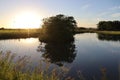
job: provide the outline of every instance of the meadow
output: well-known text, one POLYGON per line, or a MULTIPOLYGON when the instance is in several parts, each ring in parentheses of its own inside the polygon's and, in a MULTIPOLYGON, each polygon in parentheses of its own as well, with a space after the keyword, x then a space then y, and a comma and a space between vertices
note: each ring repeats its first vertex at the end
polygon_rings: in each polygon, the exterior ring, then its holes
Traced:
POLYGON ((120 31, 94 31, 97 33, 109 34, 116 35, 120 35, 120 31))
MULTIPOLYGON (((3 29, 1 30, 0 31, 0 39, 10 39, 23 38, 37 37, 39 37, 42 31, 41 29, 3 29)), ((120 35, 120 31, 103 31, 94 29, 90 29, 80 30, 79 29, 75 31, 77 33, 75 34, 80 33, 96 33, 109 34, 116 35, 120 35)))
POLYGON ((2 29, 4 30, 0 30, 0 39, 10 39, 23 38, 36 37, 38 37, 40 33, 40 29, 2 29))

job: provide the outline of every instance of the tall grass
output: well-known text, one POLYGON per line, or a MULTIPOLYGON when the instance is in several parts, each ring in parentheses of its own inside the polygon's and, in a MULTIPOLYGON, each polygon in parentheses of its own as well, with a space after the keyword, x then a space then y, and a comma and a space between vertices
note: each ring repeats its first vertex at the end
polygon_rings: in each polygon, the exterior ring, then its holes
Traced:
MULTIPOLYGON (((65 78, 65 76, 69 69, 67 69, 64 67, 59 68, 55 68, 51 70, 50 68, 50 64, 46 62, 47 63, 44 67, 41 63, 41 61, 37 66, 33 68, 32 66, 31 68, 31 62, 29 61, 29 57, 26 56, 22 57, 17 57, 17 58, 16 60, 16 56, 15 54, 11 54, 11 52, 7 52, 7 53, 0 52, 0 80, 75 80, 74 78, 68 77, 65 78)), ((106 72, 106 68, 101 68, 101 71, 102 75, 100 80, 110 80, 107 77, 106 72)), ((79 70, 78 74, 79 80, 87 80, 85 76, 84 78, 84 76, 79 70)), ((97 77, 93 76, 93 80, 97 80, 97 77)))
POLYGON ((27 56, 21 57, 15 61, 15 57, 17 57, 9 52, 6 53, 0 52, 0 80, 62 80, 63 76, 63 74, 67 71, 61 68, 60 70, 59 68, 59 72, 58 74, 58 69, 49 70, 49 63, 48 66, 45 67, 45 69, 42 69, 41 64, 38 66, 37 66, 33 69, 29 67, 28 68, 28 64, 30 67, 30 63, 27 56))
POLYGON ((24 38, 35 37, 39 37, 41 30, 42 29, 3 29, 5 30, 0 30, 0 39, 11 39, 14 38, 12 39, 20 38, 24 38))

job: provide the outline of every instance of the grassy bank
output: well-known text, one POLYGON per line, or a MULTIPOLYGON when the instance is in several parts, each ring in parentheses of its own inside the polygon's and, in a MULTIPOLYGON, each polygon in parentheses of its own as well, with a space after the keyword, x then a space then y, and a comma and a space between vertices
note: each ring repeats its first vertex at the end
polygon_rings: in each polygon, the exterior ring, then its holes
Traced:
POLYGON ((120 35, 120 31, 95 31, 93 32, 99 33, 106 34, 119 35, 120 35))
POLYGON ((57 71, 58 73, 57 69, 53 69, 52 71, 49 71, 49 65, 45 67, 44 68, 46 69, 42 69, 42 65, 40 63, 40 65, 35 67, 34 69, 29 67, 28 68, 28 64, 30 66, 31 64, 26 56, 24 57, 19 58, 17 61, 14 61, 14 60, 16 56, 11 54, 10 52, 4 53, 0 52, 0 80, 61 80, 62 76, 64 73, 63 69, 62 71, 61 69, 61 73, 58 74, 57 71))
POLYGON ((120 31, 102 31, 94 29, 95 30, 89 29, 85 29, 87 30, 76 30, 76 33, 96 33, 109 34, 116 35, 120 35, 120 31))
MULTIPOLYGON (((0 39, 13 39, 26 38, 35 37, 39 37, 42 30, 40 29, 2 29, 4 30, 0 30, 0 39)), ((89 29, 85 29, 87 30, 78 30, 74 31, 77 33, 75 34, 84 33, 96 33, 109 34, 116 35, 120 35, 120 31, 101 31, 97 30, 93 29, 95 30, 89 29)))
POLYGON ((40 29, 3 29, 5 30, 0 30, 0 39, 10 39, 23 38, 36 37, 38 37, 40 33, 40 29))
MULTIPOLYGON (((29 67, 32 65, 27 56, 21 57, 20 57, 15 61, 14 61, 16 58, 17 57, 13 54, 12 54, 9 52, 6 53, 0 52, 0 80, 87 80, 86 78, 88 77, 84 77, 84 75, 79 71, 78 70, 78 75, 79 79, 75 79, 71 77, 70 76, 65 78, 66 73, 70 70, 69 69, 64 67, 55 68, 51 70, 50 68, 49 61, 48 64, 46 63, 47 64, 43 66, 41 62, 39 63, 38 64, 38 65, 33 68, 34 67, 29 67), (43 68, 44 66, 44 70, 43 68)), ((107 76, 106 75, 106 68, 102 67, 104 68, 101 68, 101 79, 99 80, 109 80, 107 76)), ((98 79, 95 79, 95 76, 93 76, 93 80, 96 80, 98 79)))

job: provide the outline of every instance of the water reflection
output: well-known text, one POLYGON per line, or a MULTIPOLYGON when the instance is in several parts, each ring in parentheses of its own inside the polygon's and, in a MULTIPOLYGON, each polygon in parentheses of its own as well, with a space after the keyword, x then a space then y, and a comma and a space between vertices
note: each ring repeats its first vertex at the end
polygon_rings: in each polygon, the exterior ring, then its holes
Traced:
POLYGON ((98 37, 99 40, 103 40, 112 41, 120 41, 120 35, 108 34, 97 33, 98 37))
MULTIPOLYGON (((0 50, 4 52, 8 51, 9 49, 12 53, 16 53, 19 56, 29 56, 31 57, 30 60, 32 63, 31 65, 35 66, 38 65, 39 61, 45 59, 45 60, 49 60, 52 64, 50 64, 50 68, 53 68, 58 67, 63 65, 64 66, 68 68, 69 70, 68 74, 65 76, 70 76, 74 78, 76 79, 74 80, 80 80, 76 77, 78 77, 78 71, 81 71, 82 74, 85 79, 86 80, 93 80, 94 75, 96 79, 97 80, 101 80, 101 68, 106 68, 106 74, 109 79, 110 80, 119 80, 119 76, 120 74, 118 68, 120 68, 120 66, 118 66, 120 63, 120 40, 119 36, 115 37, 115 35, 110 39, 107 42, 107 39, 109 36, 110 38, 109 34, 106 38, 106 36, 102 34, 103 35, 101 39, 101 34, 91 33, 85 33, 83 34, 77 34, 73 37, 75 37, 75 41, 73 41, 66 43, 44 43, 40 44, 40 42, 38 38, 19 39, 1 40, 0 41, 0 50), (100 41, 101 40, 106 40, 106 41, 100 41), (58 65, 55 65, 54 66, 54 62, 56 64, 58 65), (77 50, 77 54, 76 52, 75 50, 77 50), (40 52, 36 52, 38 51, 40 51, 40 52), (98 38, 97 36, 98 34, 98 38), (99 37, 99 40, 98 39, 99 37), (36 50, 37 48, 37 51, 36 50)), ((46 62, 43 61, 43 66, 45 66, 46 62)))
POLYGON ((41 55, 45 58, 45 59, 52 63, 56 64, 60 66, 63 66, 65 62, 66 63, 72 63, 75 58, 76 54, 75 50, 75 46, 74 41, 70 41, 72 42, 64 43, 46 43, 45 47, 43 48, 46 50, 44 50, 42 49, 43 47, 38 46, 40 47, 37 48, 42 48, 38 50, 41 50, 45 52, 41 55))

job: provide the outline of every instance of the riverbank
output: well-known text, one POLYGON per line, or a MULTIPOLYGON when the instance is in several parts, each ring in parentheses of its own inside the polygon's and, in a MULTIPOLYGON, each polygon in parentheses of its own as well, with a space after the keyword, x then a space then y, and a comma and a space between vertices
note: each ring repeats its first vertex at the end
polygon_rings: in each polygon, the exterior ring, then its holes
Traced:
POLYGON ((109 34, 116 35, 120 35, 120 31, 95 31, 96 33, 109 34))
MULTIPOLYGON (((61 80, 61 76, 64 74, 58 74, 56 74, 58 71, 54 69, 50 71, 49 70, 49 64, 45 64, 48 65, 42 69, 43 65, 40 63, 38 63, 38 66, 35 66, 34 70, 31 66, 31 61, 30 63, 28 59, 30 59, 26 56, 22 57, 18 57, 20 58, 16 61, 13 60, 16 58, 15 54, 12 54, 9 52, 6 53, 0 52, 0 80, 61 80), (27 70, 24 69, 27 68, 27 70)), ((62 70, 61 68, 61 73, 63 72, 64 73, 64 71, 62 70)))
POLYGON ((37 37, 40 35, 40 29, 3 29, 5 30, 0 30, 0 39, 10 39, 23 38, 37 37))
MULTIPOLYGON (((41 32, 41 29, 2 29, 4 30, 0 30, 0 39, 12 39, 25 38, 35 37, 39 37, 41 32)), ((92 30, 76 30, 76 34, 83 33, 96 33, 109 34, 116 35, 120 35, 120 31, 104 31, 94 30, 90 29, 92 30)))
POLYGON ((76 30, 77 35, 79 33, 96 33, 109 34, 116 35, 120 35, 120 31, 107 31, 95 30, 76 30))

